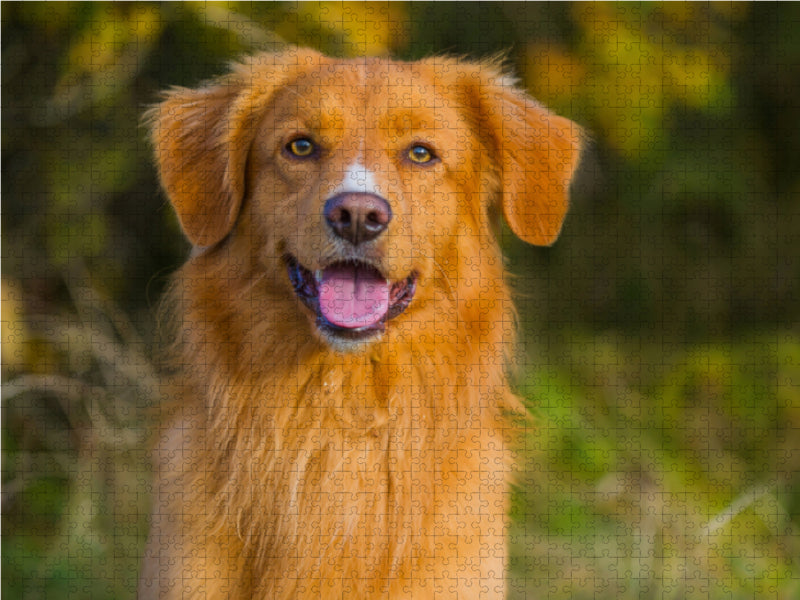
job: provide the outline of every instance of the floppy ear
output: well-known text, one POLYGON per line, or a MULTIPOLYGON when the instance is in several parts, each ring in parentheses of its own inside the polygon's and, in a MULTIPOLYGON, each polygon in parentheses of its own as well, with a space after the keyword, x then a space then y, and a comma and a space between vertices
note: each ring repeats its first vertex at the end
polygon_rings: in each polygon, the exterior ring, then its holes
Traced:
POLYGON ((512 82, 502 76, 495 76, 477 88, 480 125, 491 138, 496 158, 499 162, 502 191, 501 201, 504 215, 513 232, 524 241, 536 245, 551 245, 558 236, 569 205, 569 186, 580 157, 582 138, 581 129, 568 119, 554 115, 523 92, 513 87, 512 82))
POLYGON ((152 124, 152 139, 162 184, 177 214, 186 236, 195 246, 210 246, 221 240, 230 230, 237 216, 243 192, 243 163, 246 153, 240 141, 230 139, 230 109, 241 88, 232 81, 227 84, 219 84, 195 90, 180 88, 170 91, 163 102, 150 111, 148 118, 152 124))
POLYGON ((247 156, 265 105, 276 89, 285 83, 299 68, 322 58, 318 53, 302 49, 292 49, 278 54, 259 54, 235 65, 232 73, 198 89, 177 88, 167 93, 164 100, 148 112, 145 118, 149 122, 161 182, 177 214, 185 234, 194 246, 207 247, 218 243, 231 231, 238 215, 245 190, 245 169, 247 156))

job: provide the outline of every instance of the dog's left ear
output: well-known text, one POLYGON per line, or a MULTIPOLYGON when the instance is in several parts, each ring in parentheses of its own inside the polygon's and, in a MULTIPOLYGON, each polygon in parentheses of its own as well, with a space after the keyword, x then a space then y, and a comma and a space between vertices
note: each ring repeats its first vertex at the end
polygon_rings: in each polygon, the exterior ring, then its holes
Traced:
POLYGON ((501 165, 500 175, 503 213, 509 225, 516 235, 526 242, 536 245, 551 245, 558 236, 569 205, 569 187, 580 157, 583 139, 581 129, 568 119, 553 114, 516 87, 509 78, 493 74, 472 87, 473 104, 478 106, 480 128, 490 137, 495 156, 495 163, 501 165))

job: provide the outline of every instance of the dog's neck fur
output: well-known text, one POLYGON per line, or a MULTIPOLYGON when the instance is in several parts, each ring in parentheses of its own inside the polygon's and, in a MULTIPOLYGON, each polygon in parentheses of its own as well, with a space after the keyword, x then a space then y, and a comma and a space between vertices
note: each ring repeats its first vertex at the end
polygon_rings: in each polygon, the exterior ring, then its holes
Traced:
MULTIPOLYGON (((269 557, 297 546, 308 522, 333 530, 327 540, 337 548, 319 548, 319 556, 348 554, 348 549, 375 546, 386 532, 404 532, 407 538, 392 545, 393 555, 376 548, 374 556, 353 558, 352 569, 386 569, 408 576, 421 566, 410 555, 433 556, 433 548, 417 548, 414 534, 435 527, 435 515, 454 502, 502 515, 508 472, 509 412, 519 412, 518 401, 509 390, 504 372, 515 323, 509 291, 503 281, 502 262, 483 267, 483 292, 453 280, 427 283, 434 295, 417 299, 416 311, 428 311, 419 320, 431 329, 420 332, 411 312, 406 323, 390 321, 386 335, 392 342, 378 341, 363 352, 340 354, 308 334, 309 318, 286 290, 270 291, 271 282, 254 269, 227 262, 234 253, 217 252, 192 258, 179 274, 168 301, 179 305, 187 320, 173 351, 183 373, 180 413, 195 434, 190 436, 185 488, 194 490, 192 501, 205 508, 202 522, 189 523, 198 531, 235 532, 243 556, 255 557, 250 570, 270 576, 269 557), (463 447, 466 438, 476 450, 467 457, 449 449, 463 447), (252 346, 246 353, 230 345, 231 338, 252 346), (239 355, 259 357, 253 364, 242 364, 239 355), (226 474, 223 479, 207 480, 204 473, 226 474), (210 315, 216 317, 203 328, 196 325, 210 315), (414 343, 421 334, 428 340, 424 344, 414 343), (254 488, 264 493, 245 498, 254 488), (466 481, 480 472, 480 482, 466 481), (466 357, 482 357, 476 365, 466 357), (210 356, 217 365, 202 364, 210 356), (186 305, 191 297, 198 305, 186 305)), ((503 527, 499 525, 493 543, 502 543, 503 527)), ((270 589, 271 583, 251 582, 257 589, 270 589)))

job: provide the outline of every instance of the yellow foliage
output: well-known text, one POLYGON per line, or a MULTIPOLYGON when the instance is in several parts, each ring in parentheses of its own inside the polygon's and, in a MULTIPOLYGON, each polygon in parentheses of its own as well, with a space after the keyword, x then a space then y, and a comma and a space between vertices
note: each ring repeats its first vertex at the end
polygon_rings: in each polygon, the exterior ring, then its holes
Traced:
POLYGON ((57 84, 51 102, 51 109, 57 118, 67 117, 111 97, 119 91, 123 90, 139 71, 144 58, 157 41, 163 24, 157 6, 139 3, 98 3, 92 6, 93 14, 70 47, 64 72, 57 84))
POLYGON ((528 45, 525 52, 522 75, 524 80, 533 82, 532 93, 544 103, 549 104, 574 95, 585 85, 587 70, 584 64, 575 56, 571 54, 563 47, 559 45, 534 42, 528 45))
POLYGON ((295 43, 318 36, 318 47, 333 53, 339 52, 345 56, 366 56, 387 55, 391 49, 403 43, 406 36, 404 7, 399 3, 357 2, 311 2, 296 4, 296 19, 287 18, 277 29, 279 34, 288 41, 295 43))
POLYGON ((237 38, 245 48, 256 50, 261 49, 274 49, 276 45, 280 45, 285 42, 273 32, 266 28, 260 23, 254 20, 247 14, 235 11, 230 2, 193 2, 185 2, 182 6, 190 12, 195 13, 200 21, 208 26, 212 26, 219 29, 226 30, 237 38))
MULTIPOLYGON (((700 109, 714 109, 724 105, 731 92, 728 82, 731 60, 728 46, 714 42, 722 30, 714 8, 687 3, 645 5, 594 3, 575 3, 571 11, 579 33, 575 51, 572 55, 562 47, 547 43, 538 43, 527 46, 525 76, 533 91, 547 103, 566 108, 579 101, 601 136, 620 152, 630 157, 639 156, 656 147, 655 141, 664 135, 663 117, 672 105, 683 105, 700 109)), ((723 20, 741 16, 734 12, 723 20)))
POLYGON ((0 333, 0 340, 2 351, 2 363, 4 372, 20 370, 27 364, 26 343, 28 339, 28 334, 24 314, 24 303, 22 297, 22 288, 16 280, 2 278, 2 302, 1 307, 2 317, 0 333))

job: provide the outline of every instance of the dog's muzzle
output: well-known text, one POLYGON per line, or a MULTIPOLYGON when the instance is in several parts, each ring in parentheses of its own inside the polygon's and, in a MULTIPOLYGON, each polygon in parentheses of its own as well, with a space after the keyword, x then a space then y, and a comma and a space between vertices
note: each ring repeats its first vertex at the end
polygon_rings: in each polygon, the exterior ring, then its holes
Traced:
MULTIPOLYGON (((321 332, 336 339, 357 340, 367 339, 383 332, 388 321, 400 314, 408 307, 415 293, 417 276, 414 272, 402 280, 391 283, 374 265, 355 259, 335 262, 315 272, 305 268, 292 254, 285 257, 290 280, 299 299, 316 314, 316 325, 321 332)), ((389 203, 383 198, 374 194, 359 192, 344 192, 327 199, 322 213, 331 233, 343 243, 355 249, 376 239, 386 230, 393 216, 389 203)))

